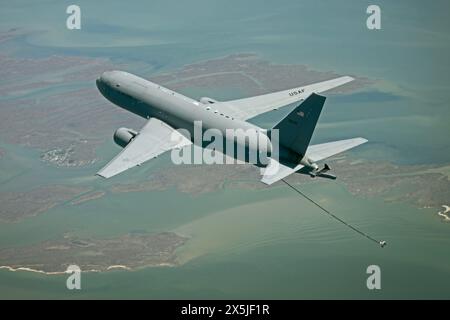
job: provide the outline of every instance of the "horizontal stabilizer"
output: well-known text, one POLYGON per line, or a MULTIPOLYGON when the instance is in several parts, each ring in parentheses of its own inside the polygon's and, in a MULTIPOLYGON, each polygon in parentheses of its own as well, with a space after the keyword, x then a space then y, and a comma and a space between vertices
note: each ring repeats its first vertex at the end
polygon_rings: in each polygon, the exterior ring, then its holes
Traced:
MULTIPOLYGON (((369 141, 363 138, 352 138, 354 139, 349 139, 331 142, 309 146, 306 152, 306 155, 312 163, 325 159, 350 149, 369 141)), ((298 171, 304 167, 303 165, 292 166, 280 162, 274 159, 271 159, 264 172, 261 182, 270 185, 298 171)))
POLYGON ((313 162, 319 161, 340 153, 355 147, 367 142, 369 140, 359 137, 355 138, 331 142, 320 144, 310 146, 307 150, 306 155, 309 159, 313 162))
POLYGON ((270 185, 282 179, 299 170, 305 166, 301 165, 298 165, 294 167, 291 167, 285 164, 283 164, 278 161, 274 159, 270 159, 269 165, 264 169, 264 173, 261 182, 266 183, 264 184, 270 185))

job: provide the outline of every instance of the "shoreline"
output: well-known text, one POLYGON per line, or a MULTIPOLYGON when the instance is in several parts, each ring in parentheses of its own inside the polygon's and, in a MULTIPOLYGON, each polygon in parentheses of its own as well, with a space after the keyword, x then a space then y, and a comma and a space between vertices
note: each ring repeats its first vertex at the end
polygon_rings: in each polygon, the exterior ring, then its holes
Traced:
POLYGON ((450 211, 450 206, 444 205, 441 206, 444 208, 444 211, 440 211, 439 210, 438 215, 444 218, 444 221, 450 221, 450 215, 448 214, 450 211))
MULTIPOLYGON (((139 270, 143 268, 162 267, 174 267, 175 265, 171 263, 160 263, 162 264, 139 267, 134 269, 128 266, 124 265, 111 265, 102 270, 96 269, 81 270, 82 273, 102 273, 110 271, 119 270, 134 271, 139 270)), ((0 266, 0 270, 5 269, 12 272, 19 272, 21 271, 37 273, 47 275, 56 275, 71 274, 71 271, 47 271, 35 269, 27 267, 16 267, 16 268, 9 266, 0 266)))
MULTIPOLYGON (((67 271, 53 271, 49 272, 41 270, 31 268, 27 267, 19 267, 15 268, 10 266, 0 266, 0 270, 5 269, 12 272, 16 272, 23 271, 36 273, 48 275, 57 275, 70 274, 73 272, 67 271)), ((87 272, 99 273, 108 271, 116 269, 119 269, 131 271, 133 270, 127 266, 123 265, 110 265, 112 266, 108 266, 105 270, 92 269, 86 270, 81 270, 82 273, 89 273, 87 272)))

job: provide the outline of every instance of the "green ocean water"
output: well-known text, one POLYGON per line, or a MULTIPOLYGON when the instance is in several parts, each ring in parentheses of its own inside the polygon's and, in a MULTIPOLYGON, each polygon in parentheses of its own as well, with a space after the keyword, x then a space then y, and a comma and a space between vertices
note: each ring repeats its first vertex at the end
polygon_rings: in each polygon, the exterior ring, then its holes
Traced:
MULTIPOLYGON (((449 224, 441 221, 434 209, 418 209, 407 203, 385 203, 382 199, 354 197, 338 182, 323 181, 304 185, 303 190, 338 215, 369 233, 389 242, 388 247, 382 249, 337 223, 283 186, 254 191, 229 188, 195 196, 174 190, 113 194, 76 206, 66 203, 18 223, 0 223, 0 246, 5 247, 20 246, 57 238, 67 232, 83 237, 111 237, 139 230, 151 232, 175 231, 191 238, 178 252, 181 265, 176 267, 82 274, 82 290, 74 292, 65 288, 66 277, 0 270, 0 298, 375 298, 450 298, 449 224), (372 264, 380 265, 382 272, 382 291, 369 291, 366 287, 366 267, 372 264)), ((450 46, 448 13, 450 8, 447 1, 377 1, 382 10, 382 31, 368 31, 365 25, 367 1, 279 1, 271 3, 256 1, 216 1, 196 0, 187 2, 153 1, 113 1, 77 1, 82 10, 82 31, 68 31, 65 27, 67 2, 53 1, 38 2, 20 1, 4 4, 0 13, 0 30, 17 27, 34 33, 0 44, 0 54, 31 58, 46 57, 54 54, 105 57, 122 64, 143 62, 148 68, 129 71, 144 75, 170 71, 190 63, 242 52, 252 52, 273 63, 306 64, 312 69, 366 77, 375 82, 360 92, 342 95, 329 95, 313 143, 359 136, 365 136, 371 142, 351 153, 356 157, 402 164, 446 164, 450 161, 449 124, 450 46)), ((59 184, 87 186, 103 191, 110 183, 91 176, 102 164, 97 164, 80 169, 62 169, 46 165, 39 160, 39 152, 5 143, 0 136, 0 145, 8 154, 0 160, 0 192, 30 190, 37 186, 59 184)), ((209 92, 200 92, 198 88, 187 88, 185 93, 223 99, 244 96, 246 91, 238 88, 211 88, 209 92)), ((118 177, 114 182, 133 182, 165 165, 163 158, 118 177)), ((64 85, 30 93, 28 98, 72 89, 64 85)), ((117 150, 110 140, 99 151, 112 156, 117 150)), ((269 124, 274 118, 261 117, 258 121, 269 124)))
MULTIPOLYGON (((16 236, 21 233, 21 245, 52 237, 53 229, 60 230, 70 228, 77 235, 110 236, 135 229, 151 231, 160 230, 173 230, 192 238, 178 253, 182 266, 165 268, 149 268, 137 271, 115 271, 99 274, 82 274, 82 290, 76 293, 65 289, 65 276, 52 276, 21 272, 0 271, 1 298, 257 298, 448 298, 450 258, 448 254, 448 225, 440 221, 431 210, 418 210, 404 204, 387 204, 379 200, 364 200, 353 197, 341 185, 325 183, 303 185, 303 191, 313 194, 326 206, 366 232, 388 241, 388 246, 383 249, 347 229, 319 211, 304 199, 300 199, 283 186, 261 192, 236 190, 228 190, 212 193, 198 199, 167 191, 156 195, 136 194, 127 199, 140 201, 140 206, 128 206, 126 214, 118 215, 114 209, 108 212, 108 223, 101 211, 91 212, 85 205, 71 210, 63 206, 34 219, 32 223, 22 223, 11 232, 16 236), (160 212, 157 207, 142 213, 142 208, 154 197, 172 201, 177 197, 183 201, 183 212, 178 212, 169 207, 160 212), (366 267, 374 263, 382 268, 382 290, 373 292, 366 289, 366 267), (212 212, 208 208, 227 201, 228 206, 212 212), (76 214, 78 219, 70 218, 76 214)), ((86 206, 105 207, 104 202, 112 203, 112 198, 107 197, 86 206)), ((2 242, 8 240, 7 233, 2 227, 2 242)))

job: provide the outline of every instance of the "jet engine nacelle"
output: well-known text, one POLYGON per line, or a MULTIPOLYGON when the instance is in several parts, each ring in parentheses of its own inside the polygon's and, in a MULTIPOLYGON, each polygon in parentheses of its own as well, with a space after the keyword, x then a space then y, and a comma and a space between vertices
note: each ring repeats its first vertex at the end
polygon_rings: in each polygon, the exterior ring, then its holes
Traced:
POLYGON ((199 103, 206 104, 213 104, 218 102, 218 101, 208 97, 202 97, 199 101, 201 102, 199 103))
POLYGON ((113 138, 115 143, 123 148, 127 146, 131 141, 138 133, 138 132, 128 128, 122 128, 124 127, 117 129, 114 133, 113 138))

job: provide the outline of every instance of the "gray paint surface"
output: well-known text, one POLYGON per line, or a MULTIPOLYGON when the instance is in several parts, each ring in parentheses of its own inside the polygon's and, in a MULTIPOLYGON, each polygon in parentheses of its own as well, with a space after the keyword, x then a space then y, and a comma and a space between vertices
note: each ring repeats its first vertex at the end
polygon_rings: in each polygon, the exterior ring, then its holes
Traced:
MULTIPOLYGON (((261 181, 269 185, 306 166, 311 170, 317 170, 317 166, 311 159, 319 160, 352 148, 368 140, 360 138, 339 141, 309 147, 309 143, 320 114, 325 98, 316 94, 339 86, 353 80, 351 77, 342 77, 305 86, 259 96, 225 102, 217 102, 209 99, 195 100, 132 74, 120 71, 104 72, 96 81, 99 91, 111 102, 150 121, 135 135, 127 132, 127 128, 122 128, 120 132, 116 132, 115 138, 129 136, 130 140, 119 144, 126 146, 121 153, 97 173, 101 176, 108 178, 151 159, 169 150, 189 146, 192 142, 197 143, 195 123, 201 121, 202 133, 210 129, 218 130, 227 141, 227 129, 235 130, 231 143, 243 147, 248 153, 243 158, 232 152, 233 157, 248 161, 248 154, 268 154, 271 158, 264 164, 268 169, 277 167, 276 173, 265 173, 261 181), (246 120, 261 114, 291 104, 299 105, 273 128, 279 130, 280 137, 279 152, 272 152, 272 145, 269 139, 270 132, 251 123, 246 120), (247 138, 244 133, 249 130, 255 132, 258 138, 256 143, 247 138), (313 151, 320 150, 320 154, 313 151)), ((199 147, 206 147, 201 138, 199 147)), ((255 165, 262 165, 259 158, 255 165)))

